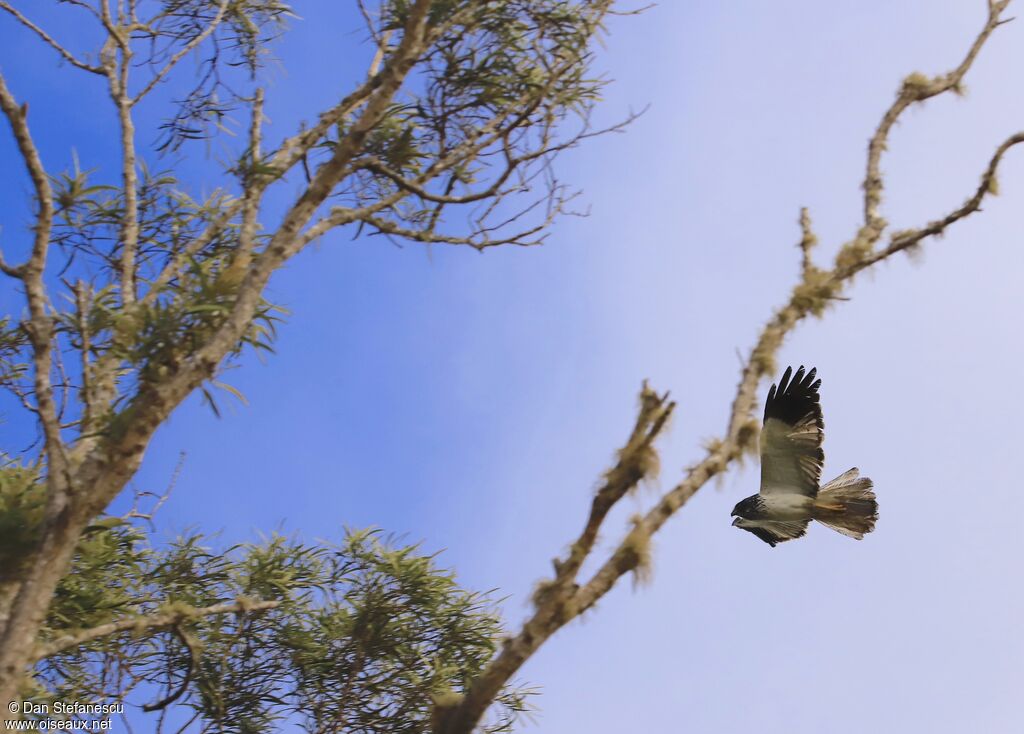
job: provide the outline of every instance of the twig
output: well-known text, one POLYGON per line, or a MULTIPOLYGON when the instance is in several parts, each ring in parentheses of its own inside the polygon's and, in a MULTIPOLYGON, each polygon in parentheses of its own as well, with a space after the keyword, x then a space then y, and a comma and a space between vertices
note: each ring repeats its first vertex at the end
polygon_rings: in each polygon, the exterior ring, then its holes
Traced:
POLYGON ((182 642, 188 652, 187 667, 181 683, 174 691, 169 692, 167 696, 153 703, 143 705, 142 710, 147 713, 164 709, 179 699, 187 690, 193 676, 199 655, 197 641, 178 624, 174 624, 171 628, 182 642))
POLYGON ((33 184, 39 208, 35 227, 36 231, 33 250, 29 260, 20 266, 6 266, 5 271, 18 277, 41 272, 46 259, 49 242, 49 235, 54 213, 53 197, 48 175, 43 165, 37 148, 34 142, 27 123, 28 109, 27 104, 19 106, 6 84, 4 76, 0 73, 0 106, 10 125, 18 148, 33 184))
POLYGON ((23 25, 35 33, 48 45, 58 52, 62 58, 77 68, 93 73, 102 75, 104 72, 102 68, 82 62, 44 30, 30 20, 5 0, 0 0, 0 9, 7 11, 23 25))
POLYGON ((802 257, 801 266, 802 277, 806 281, 814 267, 812 256, 812 251, 818 240, 812 229, 812 225, 808 209, 805 207, 801 209, 799 221, 802 235, 799 245, 802 257))
POLYGON ((188 455, 183 451, 179 453, 179 457, 167 486, 161 494, 150 491, 136 491, 132 508, 125 514, 121 516, 123 520, 140 519, 147 521, 153 527, 153 518, 163 505, 167 502, 179 479, 188 455), (142 497, 149 497, 157 499, 147 513, 143 512, 139 507, 142 497))
POLYGON ((215 16, 203 30, 175 53, 140 92, 130 99, 130 105, 134 106, 154 88, 186 55, 197 47, 213 33, 222 21, 229 5, 230 0, 221 0, 215 16))

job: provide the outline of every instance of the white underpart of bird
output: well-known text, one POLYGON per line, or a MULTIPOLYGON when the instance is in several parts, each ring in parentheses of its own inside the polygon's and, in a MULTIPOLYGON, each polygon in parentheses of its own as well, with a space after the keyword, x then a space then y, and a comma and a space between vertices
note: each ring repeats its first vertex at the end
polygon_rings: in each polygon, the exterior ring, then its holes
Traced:
POLYGON ((764 422, 760 438, 761 468, 761 485, 759 493, 740 501, 733 510, 734 526, 752 533, 771 546, 803 536, 810 521, 815 520, 847 536, 859 539, 873 530, 877 519, 877 505, 870 478, 860 477, 857 468, 851 469, 824 485, 819 486, 824 457, 823 449, 824 427, 818 391, 821 381, 815 380, 816 370, 805 371, 802 365, 795 373, 788 367, 779 382, 772 385, 766 401, 764 422))

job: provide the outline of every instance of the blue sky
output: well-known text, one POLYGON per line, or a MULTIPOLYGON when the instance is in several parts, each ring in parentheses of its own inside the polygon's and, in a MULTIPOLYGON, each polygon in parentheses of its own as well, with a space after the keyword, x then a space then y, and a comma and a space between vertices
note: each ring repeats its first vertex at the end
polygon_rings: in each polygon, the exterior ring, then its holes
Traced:
MULTIPOLYGON (((577 530, 594 485, 627 433, 641 380, 671 391, 680 405, 662 450, 662 490, 671 486, 706 438, 721 432, 738 374, 738 357, 797 276, 798 208, 809 206, 826 258, 856 227, 865 142, 903 77, 914 70, 938 74, 957 64, 983 20, 984 2, 666 2, 637 17, 615 19, 598 65, 615 79, 598 116, 609 123, 649 103, 652 108, 627 133, 594 140, 564 159, 563 176, 584 188, 591 217, 561 221, 544 248, 489 251, 394 246, 338 231, 291 263, 273 282, 270 296, 293 311, 270 361, 250 360, 224 377, 250 400, 215 418, 194 399, 158 433, 136 485, 156 490, 166 484, 181 450, 188 454, 181 479, 159 522, 165 534, 191 526, 220 531, 226 543, 281 526, 310 538, 338 538, 343 526, 377 525, 438 549, 468 587, 501 589, 510 625, 526 615, 529 592, 577 530)), ((731 505, 756 488, 756 465, 704 489, 656 537, 653 581, 636 591, 625 582, 583 620, 557 634, 521 674, 544 690, 533 732, 652 731, 802 733, 1018 731, 1024 724, 1018 698, 1024 679, 1024 596, 1020 582, 1022 494, 1019 481, 1022 346, 1020 336, 1024 159, 1009 155, 1000 178, 1002 194, 913 261, 901 257, 864 277, 823 321, 805 323, 785 345, 779 362, 818 366, 826 424, 826 475, 857 466, 875 481, 882 511, 877 531, 860 544, 817 526, 804 539, 772 549, 729 526, 731 505)), ((892 135, 885 214, 896 228, 920 224, 962 203, 998 142, 1024 126, 1024 29, 1015 22, 997 32, 969 77, 967 98, 935 100, 912 110, 892 135)), ((58 168, 76 145, 85 165, 112 169, 108 101, 4 21, 0 61, 13 89, 32 103, 32 121, 48 163, 58 168)), ((268 92, 274 135, 281 135, 335 96, 366 62, 355 19, 339 4, 305 3, 301 21, 279 49, 283 69, 268 92)), ((26 182, 4 175, 1 181, 4 244, 27 221, 20 198, 26 182)), ((631 513, 652 502, 656 488, 628 501, 607 527, 606 548, 631 513)), ((22 423, 0 424, 3 446, 23 439, 22 423)), ((14 162, 12 143, 3 135, 0 160, 5 169, 14 162)), ((198 181, 207 163, 200 156, 184 169, 198 181)), ((0 294, 5 309, 15 300, 8 283, 0 294)), ((57 24, 67 38, 81 31, 57 24)))

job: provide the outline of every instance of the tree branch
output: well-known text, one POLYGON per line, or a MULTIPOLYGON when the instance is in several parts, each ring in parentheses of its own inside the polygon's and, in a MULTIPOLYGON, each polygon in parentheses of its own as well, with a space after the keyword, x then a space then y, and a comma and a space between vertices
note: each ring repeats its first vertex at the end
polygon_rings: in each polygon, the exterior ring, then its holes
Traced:
MULTIPOLYGON (((534 594, 535 611, 516 636, 507 640, 497 655, 454 706, 441 706, 434 712, 435 734, 460 734, 472 732, 497 695, 528 658, 555 632, 579 614, 578 586, 572 582, 594 546, 600 529, 611 509, 644 479, 657 471, 657 456, 652 444, 664 428, 675 407, 666 394, 660 396, 645 385, 641 393, 641 404, 635 424, 627 443, 618 453, 618 462, 605 474, 605 482, 595 495, 584 529, 571 547, 567 559, 554 561, 555 577, 551 580, 540 583, 534 594)), ((634 546, 630 569, 640 571, 647 555, 634 546)))
MULTIPOLYGON (((283 176, 302 160, 333 126, 366 102, 381 87, 390 71, 391 61, 385 69, 380 70, 381 60, 378 53, 371 64, 368 79, 334 106, 320 114, 317 124, 284 140, 269 157, 261 161, 261 167, 275 172, 260 176, 253 191, 246 189, 244 196, 225 208, 222 214, 207 227, 204 232, 173 258, 154 280, 140 302, 142 306, 151 305, 162 291, 187 265, 193 257, 211 242, 245 206, 245 200, 261 194, 263 189, 275 180, 283 176)), ((436 28, 427 36, 427 41, 431 40, 438 32, 436 28)), ((305 245, 315 237, 303 240, 301 245, 305 245)), ((397 201, 399 197, 394 197, 391 202, 397 201)))
POLYGON ((660 396, 645 384, 641 392, 641 406, 634 428, 625 446, 619 451, 616 465, 606 473, 604 483, 593 498, 590 512, 582 532, 570 548, 569 554, 565 561, 555 561, 555 582, 563 582, 575 579, 582 565, 593 549, 600 529, 612 508, 625 496, 634 490, 642 480, 657 473, 658 457, 654 447, 654 442, 666 425, 674 410, 676 403, 668 401, 668 394, 660 396))
POLYGON ((338 207, 302 233, 299 246, 303 247, 332 229, 357 221, 370 223, 384 233, 426 243, 468 245, 480 250, 504 244, 532 245, 539 244, 540 240, 529 241, 525 239, 547 227, 556 216, 561 213, 569 197, 558 199, 542 223, 512 236, 491 239, 490 234, 494 229, 479 226, 473 234, 461 237, 438 235, 433 231, 443 206, 449 204, 465 204, 505 194, 500 188, 520 165, 572 147, 585 138, 608 132, 617 132, 639 115, 633 113, 623 121, 599 131, 589 130, 586 126, 568 140, 553 144, 550 139, 550 128, 545 128, 542 143, 536 148, 513 159, 509 150, 508 138, 518 129, 526 124, 557 80, 576 66, 578 60, 564 59, 561 64, 550 70, 550 77, 542 89, 528 91, 466 136, 464 140, 443 154, 414 179, 409 179, 394 171, 375 158, 360 159, 359 167, 385 176, 397 186, 398 191, 381 198, 373 204, 355 209, 338 207), (500 140, 507 166, 485 190, 461 196, 451 196, 451 184, 441 196, 426 190, 426 185, 445 172, 477 155, 500 140), (411 229, 373 215, 391 207, 409 194, 439 204, 426 229, 411 229))
MULTIPOLYGON (((991 192, 999 162, 1010 147, 1024 142, 1024 131, 1010 137, 997 148, 974 195, 961 207, 924 228, 895 234, 889 247, 851 266, 843 266, 841 253, 834 268, 822 275, 813 268, 805 270, 800 282, 794 287, 789 301, 764 328, 745 367, 730 416, 727 438, 711 445, 705 458, 690 470, 682 481, 662 497, 658 504, 644 517, 636 530, 650 537, 710 479, 723 472, 746 451, 755 448, 758 426, 751 410, 756 403, 756 389, 761 375, 774 371, 774 357, 788 333, 808 315, 815 312, 814 304, 808 300, 806 289, 815 290, 819 299, 834 299, 856 274, 933 235, 941 233, 947 226, 980 210, 980 202, 991 192)), ((585 611, 610 590, 618 579, 631 569, 632 553, 628 542, 623 542, 608 560, 576 596, 580 612, 585 611)), ((809 231, 809 220, 804 209, 801 224, 806 236, 809 231)))
POLYGON ((52 475, 60 475, 64 470, 63 446, 50 376, 52 361, 51 356, 52 322, 47 313, 47 295, 42 276, 45 269, 54 214, 53 194, 48 177, 29 129, 27 121, 27 105, 19 106, 6 84, 4 76, 0 73, 0 106, 10 125, 18 148, 34 186, 38 206, 32 252, 25 262, 17 266, 3 265, 4 273, 20 278, 24 285, 30 316, 24 326, 29 336, 33 349, 34 389, 39 418, 46 440, 46 450, 50 463, 49 470, 52 475))
POLYGON ((865 259, 858 269, 862 269, 871 265, 896 253, 916 246, 925 238, 940 235, 951 225, 979 211, 984 198, 989 195, 996 195, 998 188, 996 176, 998 167, 1003 157, 1009 149, 1024 142, 1024 130, 1007 138, 996 150, 981 178, 981 182, 974 193, 959 208, 919 229, 903 230, 892 234, 889 246, 883 250, 865 259))
POLYGON ((243 192, 238 248, 231 256, 231 262, 221 276, 221 280, 226 286, 234 288, 241 284, 248 272, 256 244, 257 220, 260 203, 265 186, 260 184, 260 178, 266 175, 258 172, 263 167, 261 149, 264 99, 264 91, 261 87, 256 92, 253 102, 248 150, 242 176, 243 192))
POLYGON ((187 54, 196 48, 213 33, 222 21, 229 5, 230 0, 221 0, 215 16, 203 31, 196 36, 175 53, 140 92, 130 99, 130 105, 134 106, 154 88, 187 54))
POLYGON ((4 76, 0 73, 0 106, 10 125, 18 148, 33 184, 39 208, 37 215, 35 243, 29 260, 22 265, 9 268, 21 276, 41 272, 45 264, 49 242, 49 235, 54 213, 53 198, 48 176, 34 142, 27 123, 28 108, 27 103, 19 106, 6 84, 4 76))
MULTIPOLYGON (((368 69, 368 78, 355 90, 330 109, 320 114, 317 124, 307 130, 302 131, 283 141, 267 164, 277 169, 281 176, 305 157, 333 126, 344 119, 367 101, 385 83, 392 71, 395 61, 404 57, 403 45, 411 27, 407 24, 402 41, 388 61, 384 63, 387 40, 391 39, 392 31, 388 31, 383 34, 368 69)), ((423 27, 423 35, 417 46, 424 48, 438 38, 449 27, 461 21, 474 12, 474 5, 468 4, 465 8, 454 13, 445 23, 423 27)), ((410 9, 409 18, 414 17, 410 9)))
POLYGON ((96 74, 102 75, 104 72, 102 68, 88 64, 79 60, 45 31, 30 20, 5 0, 0 0, 0 9, 5 10, 23 25, 35 33, 48 45, 59 53, 62 58, 77 68, 96 74))
POLYGON ((80 391, 82 406, 81 429, 83 433, 91 432, 98 407, 95 402, 93 386, 91 358, 92 350, 90 328, 88 321, 88 313, 91 296, 91 288, 80 280, 71 289, 75 297, 76 312, 75 319, 81 341, 80 348, 80 365, 82 386, 80 391))
POLYGON ((128 92, 129 70, 133 56, 131 49, 119 30, 115 28, 110 30, 111 38, 121 47, 116 65, 109 58, 104 67, 109 83, 109 92, 117 110, 120 129, 122 184, 124 199, 124 210, 121 214, 121 256, 119 265, 121 278, 121 298, 124 305, 129 306, 136 301, 136 260, 138 248, 139 229, 138 179, 134 121, 132 114, 133 101, 128 92))
POLYGON ((256 601, 240 599, 238 601, 197 608, 182 605, 171 611, 122 619, 92 628, 67 633, 48 642, 38 644, 34 652, 33 659, 37 661, 101 638, 124 632, 143 633, 171 627, 210 616, 235 613, 240 614, 269 610, 281 606, 279 601, 256 601))
MULTIPOLYGON (((319 168, 312 182, 288 211, 274 236, 257 258, 238 289, 231 311, 215 333, 193 353, 186 355, 177 371, 163 382, 144 385, 126 409, 132 416, 123 434, 87 457, 80 472, 92 478, 94 491, 84 499, 80 511, 87 514, 99 512, 137 469, 146 445, 156 428, 188 394, 212 374, 249 325, 267 281, 281 264, 302 246, 298 232, 332 191, 368 134, 386 113, 392 99, 424 48, 430 0, 418 0, 410 9, 402 41, 380 75, 380 82, 343 140, 337 145, 331 158, 319 168)), ((232 208, 235 213, 242 207, 239 203, 232 208)))
MULTIPOLYGON (((288 211, 267 247, 260 255, 256 270, 249 274, 240 289, 233 314, 247 314, 253 307, 266 281, 279 264, 296 252, 305 244, 298 234, 345 174, 352 159, 360 149, 366 137, 384 115, 395 93, 399 89, 425 45, 428 12, 431 4, 430 0, 418 0, 409 10, 408 21, 398 48, 383 70, 374 78, 381 80, 368 99, 361 115, 335 147, 333 155, 317 171, 308 187, 288 211)), ((240 329, 244 319, 238 319, 233 326, 234 330, 240 329)))
MULTIPOLYGON (((562 213, 561 201, 553 206, 542 221, 528 228, 503 237, 492 237, 490 230, 479 227, 475 232, 464 236, 439 234, 428 230, 403 227, 387 219, 370 215, 361 216, 359 220, 377 229, 380 234, 397 236, 411 241, 429 244, 464 245, 480 251, 493 247, 508 245, 515 245, 525 247, 536 246, 543 243, 545 236, 529 239, 548 228, 555 218, 562 213)), ((335 226, 329 217, 316 225, 325 231, 335 226)), ((317 227, 313 227, 303 235, 303 239, 311 240, 318 236, 317 227)), ((340 210, 339 221, 351 217, 351 210, 340 210)), ((548 200, 544 198, 537 204, 548 200)))
POLYGON ((864 227, 881 232, 885 225, 878 213, 884 185, 880 167, 881 157, 887 146, 890 132, 896 121, 911 104, 923 101, 952 90, 958 92, 962 89, 962 81, 993 31, 1007 21, 1001 20, 1001 15, 1012 0, 988 0, 988 16, 984 26, 973 42, 962 62, 950 72, 930 79, 924 75, 916 72, 907 77, 903 82, 895 100, 885 113, 869 143, 865 178, 863 183, 864 197, 864 227))
POLYGON ((812 255, 813 248, 817 245, 818 240, 813 231, 812 225, 808 209, 805 207, 801 209, 799 221, 802 235, 799 245, 801 252, 801 267, 802 277, 806 280, 814 267, 812 255))
POLYGON ((662 496, 646 514, 634 520, 632 528, 587 582, 579 587, 569 584, 593 546, 593 540, 608 511, 599 503, 601 492, 595 498, 583 533, 572 546, 567 562, 556 562, 554 580, 542 582, 534 596, 536 611, 475 679, 458 702, 436 712, 435 734, 471 734, 500 690, 536 650, 559 629, 591 607, 614 587, 621 577, 641 566, 653 535, 705 484, 755 448, 760 427, 754 414, 760 378, 775 371, 775 356, 790 332, 809 315, 821 315, 858 273, 868 268, 979 210, 982 199, 993 192, 997 166, 1008 149, 1024 141, 1024 132, 1011 136, 997 148, 974 194, 961 207, 921 229, 894 234, 888 248, 876 253, 872 250, 887 226, 877 213, 883 182, 878 163, 890 129, 909 104, 958 87, 990 33, 1001 24, 1000 15, 1010 0, 989 1, 989 19, 958 69, 923 85, 905 82, 896 103, 886 112, 870 141, 865 184, 865 223, 855 237, 841 248, 831 270, 820 270, 813 265, 810 254, 816 242, 806 208, 801 213, 801 274, 786 303, 778 309, 762 330, 741 371, 741 378, 730 409, 725 436, 708 444, 704 458, 688 469, 682 480, 662 496))

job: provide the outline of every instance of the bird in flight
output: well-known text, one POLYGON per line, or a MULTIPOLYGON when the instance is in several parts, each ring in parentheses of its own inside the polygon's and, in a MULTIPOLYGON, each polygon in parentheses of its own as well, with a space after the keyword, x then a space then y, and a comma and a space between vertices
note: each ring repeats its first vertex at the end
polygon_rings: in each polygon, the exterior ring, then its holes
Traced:
POLYGON ((773 384, 768 394, 760 439, 761 483, 759 492, 738 502, 731 515, 736 518, 731 525, 752 533, 773 547, 778 543, 802 537, 812 519, 857 540, 873 530, 877 519, 877 503, 870 479, 859 476, 858 469, 854 468, 819 487, 824 459, 822 446, 824 427, 818 391, 821 381, 815 379, 816 368, 806 372, 802 366, 794 373, 788 366, 777 386, 773 384))

